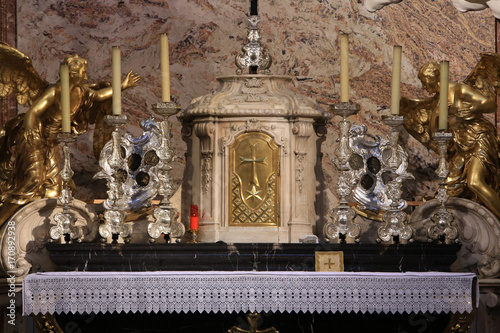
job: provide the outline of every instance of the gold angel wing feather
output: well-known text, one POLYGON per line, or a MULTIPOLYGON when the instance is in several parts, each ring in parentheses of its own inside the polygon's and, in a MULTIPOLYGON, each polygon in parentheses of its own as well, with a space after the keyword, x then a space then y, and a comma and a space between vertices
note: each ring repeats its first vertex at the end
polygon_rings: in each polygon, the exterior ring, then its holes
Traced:
POLYGON ((402 97, 400 103, 402 115, 406 116, 404 124, 405 129, 415 138, 429 148, 435 150, 438 148, 434 140, 432 140, 432 135, 436 130, 438 126, 438 122, 437 105, 439 101, 439 96, 434 96, 429 98, 418 100, 414 100, 402 97))
POLYGON ((11 94, 16 94, 18 103, 22 105, 28 104, 31 105, 45 90, 50 84, 40 76, 34 68, 32 64, 32 60, 26 55, 4 42, 0 42, 0 97, 5 97, 11 94))
POLYGON ((482 53, 480 59, 473 70, 463 82, 468 85, 478 90, 486 97, 492 97, 493 93, 498 95, 500 91, 498 88, 500 87, 500 54, 492 53, 482 53))

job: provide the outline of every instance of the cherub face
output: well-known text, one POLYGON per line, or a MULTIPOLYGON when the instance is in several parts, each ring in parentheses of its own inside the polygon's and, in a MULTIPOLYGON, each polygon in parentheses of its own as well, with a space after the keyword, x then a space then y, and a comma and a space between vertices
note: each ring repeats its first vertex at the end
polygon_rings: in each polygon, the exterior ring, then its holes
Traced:
POLYGON ((75 69, 70 72, 70 77, 75 85, 80 86, 84 84, 87 80, 87 65, 83 65, 78 68, 75 69))
POLYGON ((426 73, 420 77, 422 84, 423 89, 432 94, 433 93, 437 93, 439 90, 439 81, 438 77, 434 74, 426 73))

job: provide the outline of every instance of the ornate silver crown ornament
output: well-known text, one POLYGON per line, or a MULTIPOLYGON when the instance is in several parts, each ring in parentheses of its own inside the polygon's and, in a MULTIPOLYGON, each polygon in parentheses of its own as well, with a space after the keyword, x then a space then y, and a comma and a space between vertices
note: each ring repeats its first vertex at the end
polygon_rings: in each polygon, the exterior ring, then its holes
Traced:
POLYGON ((257 15, 251 15, 248 20, 249 20, 248 34, 247 37, 248 43, 242 47, 243 53, 236 56, 235 62, 238 68, 237 73, 238 75, 243 74, 243 70, 248 69, 250 74, 258 74, 256 73, 270 74, 269 68, 272 62, 272 57, 268 54, 266 49, 260 42, 261 37, 257 26, 260 20, 257 15))

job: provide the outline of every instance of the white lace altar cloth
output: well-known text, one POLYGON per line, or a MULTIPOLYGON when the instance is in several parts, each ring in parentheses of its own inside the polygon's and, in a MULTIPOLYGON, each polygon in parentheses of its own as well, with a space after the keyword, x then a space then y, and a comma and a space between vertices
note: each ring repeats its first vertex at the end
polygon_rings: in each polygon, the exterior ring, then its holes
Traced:
POLYGON ((23 315, 53 313, 132 313, 231 312, 310 312, 405 313, 416 312, 456 313, 471 312, 477 304, 473 304, 477 290, 477 280, 474 274, 462 273, 370 273, 290 272, 203 272, 61 272, 28 274, 23 283, 23 315))

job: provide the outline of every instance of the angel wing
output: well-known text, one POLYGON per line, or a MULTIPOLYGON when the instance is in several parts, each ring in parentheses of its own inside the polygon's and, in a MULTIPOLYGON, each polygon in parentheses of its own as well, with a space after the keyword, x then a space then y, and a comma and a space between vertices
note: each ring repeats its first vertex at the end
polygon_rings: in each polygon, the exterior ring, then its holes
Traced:
POLYGON ((0 97, 5 97, 11 94, 15 93, 19 104, 23 105, 27 104, 31 105, 45 90, 49 84, 46 80, 41 77, 33 67, 31 58, 13 47, 4 42, 0 42, 0 97))
POLYGON ((473 70, 463 82, 468 85, 480 91, 485 97, 489 98, 493 96, 494 94, 499 95, 500 91, 499 89, 500 85, 500 54, 492 53, 482 53, 480 59, 473 70))
POLYGON ((409 133, 411 135, 430 149, 437 150, 437 145, 432 139, 432 133, 434 133, 438 127, 438 112, 437 105, 439 101, 439 96, 434 96, 429 98, 419 100, 409 99, 402 96, 400 104, 402 115, 406 116, 404 127, 409 133))

